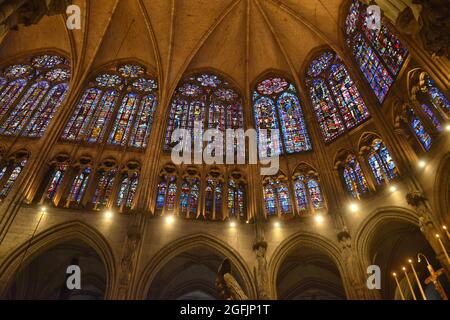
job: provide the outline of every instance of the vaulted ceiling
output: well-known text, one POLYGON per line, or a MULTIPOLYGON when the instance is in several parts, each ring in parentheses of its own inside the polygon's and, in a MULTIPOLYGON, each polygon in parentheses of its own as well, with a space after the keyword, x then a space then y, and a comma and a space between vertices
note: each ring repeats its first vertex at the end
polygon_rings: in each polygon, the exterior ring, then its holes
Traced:
POLYGON ((349 0, 94 0, 75 0, 82 10, 82 29, 70 31, 65 28, 65 16, 46 17, 36 25, 11 32, 4 38, 0 51, 0 60, 17 54, 43 48, 55 48, 71 53, 74 69, 74 78, 80 80, 98 67, 118 59, 134 59, 142 62, 158 73, 163 93, 172 91, 184 73, 201 68, 216 69, 231 77, 239 87, 246 91, 257 76, 267 70, 276 69, 296 77, 301 74, 312 51, 326 44, 340 53, 341 23, 349 0))

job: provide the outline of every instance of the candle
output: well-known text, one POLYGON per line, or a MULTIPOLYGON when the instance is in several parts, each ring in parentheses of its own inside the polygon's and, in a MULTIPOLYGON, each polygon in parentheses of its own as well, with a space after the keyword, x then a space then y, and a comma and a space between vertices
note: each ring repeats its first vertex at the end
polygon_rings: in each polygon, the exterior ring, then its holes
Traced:
POLYGON ((396 273, 393 273, 393 275, 395 279, 400 295, 403 301, 404 299, 405 301, 405 298, 400 286, 399 282, 398 281, 396 273))
POLYGON ((411 265, 412 270, 417 283, 420 290, 421 294, 423 298, 423 300, 427 300, 427 299, 422 286, 419 279, 414 267, 411 259, 408 260, 408 261, 411 265))
POLYGON ((447 263, 450 264, 450 259, 446 250, 440 238, 439 234, 436 234, 436 238, 437 238, 440 245, 444 253, 447 260, 447 263))
POLYGON ((416 296, 411 283, 407 273, 405 267, 402 267, 402 269, 404 273, 409 287, 412 294, 414 300, 417 300, 416 296))

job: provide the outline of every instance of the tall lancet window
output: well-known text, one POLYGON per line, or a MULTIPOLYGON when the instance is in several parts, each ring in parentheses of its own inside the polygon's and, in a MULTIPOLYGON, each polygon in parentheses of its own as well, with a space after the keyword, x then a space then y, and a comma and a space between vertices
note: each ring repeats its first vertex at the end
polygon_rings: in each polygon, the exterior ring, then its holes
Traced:
POLYGON ((28 161, 29 156, 28 152, 24 151, 17 152, 9 158, 3 159, 1 160, 0 171, 0 199, 5 198, 9 193, 23 171, 28 161))
POLYGON ((69 141, 84 141, 90 143, 106 143, 110 145, 143 149, 147 147, 158 99, 158 87, 155 79, 144 67, 133 64, 126 64, 111 69, 94 77, 82 94, 78 103, 72 115, 63 132, 62 139, 69 141))
POLYGON ((368 109, 350 75, 346 67, 338 56, 332 52, 327 52, 322 54, 312 61, 307 72, 308 77, 307 82, 312 103, 324 140, 328 143, 334 140, 345 132, 358 126, 370 117, 368 109))
MULTIPOLYGON (((172 134, 177 129, 186 129, 191 135, 191 142, 197 141, 201 146, 202 142, 202 132, 206 129, 216 129, 223 133, 228 129, 243 129, 244 125, 243 118, 242 99, 240 95, 232 85, 227 80, 216 74, 206 72, 186 77, 177 87, 172 98, 168 122, 164 144, 164 151, 169 152, 173 145, 172 134)), ((229 152, 233 152, 235 145, 227 145, 225 140, 223 150, 227 148, 229 152)))
POLYGON ((388 183, 392 180, 398 176, 398 170, 396 164, 393 159, 389 151, 383 141, 379 138, 375 138, 370 145, 366 156, 368 162, 376 181, 379 185, 388 183))
POLYGON ((20 135, 34 138, 38 138, 43 136, 51 120, 64 100, 69 88, 68 82, 70 79, 70 69, 69 62, 63 57, 56 55, 40 55, 29 59, 26 63, 9 66, 3 72, 4 76, 0 76, 0 134, 8 136, 15 136, 20 135))
POLYGON ((292 205, 289 188, 288 187, 288 182, 284 176, 278 177, 268 177, 264 179, 263 188, 263 193, 265 204, 265 210, 268 217, 272 216, 276 216, 281 217, 288 214, 293 214, 292 205))
POLYGON ((340 166, 340 173, 345 187, 350 195, 354 198, 359 199, 365 194, 369 192, 369 189, 366 178, 361 168, 360 164, 355 155, 349 153, 340 166))
POLYGON ((304 118, 301 102, 294 84, 282 77, 272 76, 260 81, 256 86, 252 97, 253 109, 259 144, 259 152, 261 156, 271 156, 285 154, 283 153, 291 154, 304 152, 312 150, 312 146, 304 118), (266 134, 261 134, 262 130, 267 130, 266 134))
POLYGON ((325 202, 319 182, 319 178, 317 173, 310 167, 306 165, 303 165, 295 170, 293 185, 294 183, 294 192, 296 200, 297 210, 300 215, 304 215, 325 208, 325 202))
POLYGON ((369 29, 367 25, 368 18, 367 5, 364 4, 357 0, 353 0, 346 21, 345 35, 347 44, 352 52, 354 57, 366 79, 377 97, 379 102, 382 103, 395 80, 403 64, 408 56, 408 51, 396 36, 384 22, 380 31, 369 29))

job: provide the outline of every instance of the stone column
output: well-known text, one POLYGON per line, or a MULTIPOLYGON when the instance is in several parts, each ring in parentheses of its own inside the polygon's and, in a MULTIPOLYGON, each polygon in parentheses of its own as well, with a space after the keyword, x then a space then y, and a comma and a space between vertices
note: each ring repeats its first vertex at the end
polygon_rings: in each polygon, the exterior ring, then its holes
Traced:
POLYGON ((260 300, 271 300, 274 298, 270 296, 270 291, 268 269, 268 265, 266 257, 267 246, 267 242, 263 241, 257 241, 253 246, 253 250, 256 255, 256 259, 254 269, 254 274, 257 291, 257 298, 260 300))
POLYGON ((347 289, 348 298, 356 300, 370 300, 379 298, 379 294, 374 290, 369 290, 366 281, 365 274, 358 258, 358 252, 352 246, 352 240, 348 230, 345 228, 337 235, 339 243, 341 247, 341 257, 343 264, 343 278, 344 285, 349 286, 347 289))

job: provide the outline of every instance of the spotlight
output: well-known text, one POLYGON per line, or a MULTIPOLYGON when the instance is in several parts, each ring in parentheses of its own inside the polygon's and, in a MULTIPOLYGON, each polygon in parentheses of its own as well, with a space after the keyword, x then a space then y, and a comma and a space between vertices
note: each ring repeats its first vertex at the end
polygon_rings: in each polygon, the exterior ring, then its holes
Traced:
POLYGON ((274 225, 275 228, 279 228, 280 227, 280 223, 279 222, 275 222, 274 225))
POLYGON ((113 215, 112 211, 109 210, 105 212, 105 216, 107 219, 111 219, 113 215))
POLYGON ((407 260, 409 261, 407 262, 412 263, 412 260, 410 259, 407 260))
POLYGON ((232 222, 231 221, 229 225, 231 228, 235 228, 236 227, 236 223, 233 221, 232 222))
POLYGON ((248 219, 246 222, 246 224, 249 224, 250 223, 248 219))
POLYGON ((321 224, 324 222, 324 217, 321 215, 316 215, 315 218, 316 223, 321 224))
POLYGON ((357 204, 353 203, 351 204, 350 204, 349 208, 351 212, 357 212, 359 208, 357 204))
POLYGON ((40 209, 41 212, 46 212, 47 210, 46 206, 41 206, 40 209))
POLYGON ((422 161, 419 161, 418 165, 420 168, 424 168, 426 166, 426 162, 424 160, 420 160, 422 161))
POLYGON ((165 220, 166 224, 170 224, 169 225, 173 224, 175 220, 173 216, 171 215, 169 216, 167 216, 165 220))
POLYGON ((406 268, 404 267, 401 268, 403 269, 401 270, 406 271, 406 268))
POLYGON ((450 132, 450 124, 446 125, 446 131, 449 132, 450 132))
POLYGON ((395 277, 397 276, 397 275, 394 271, 392 275, 395 277))
POLYGON ((393 193, 397 191, 397 187, 395 186, 391 186, 390 189, 391 192, 393 193))

